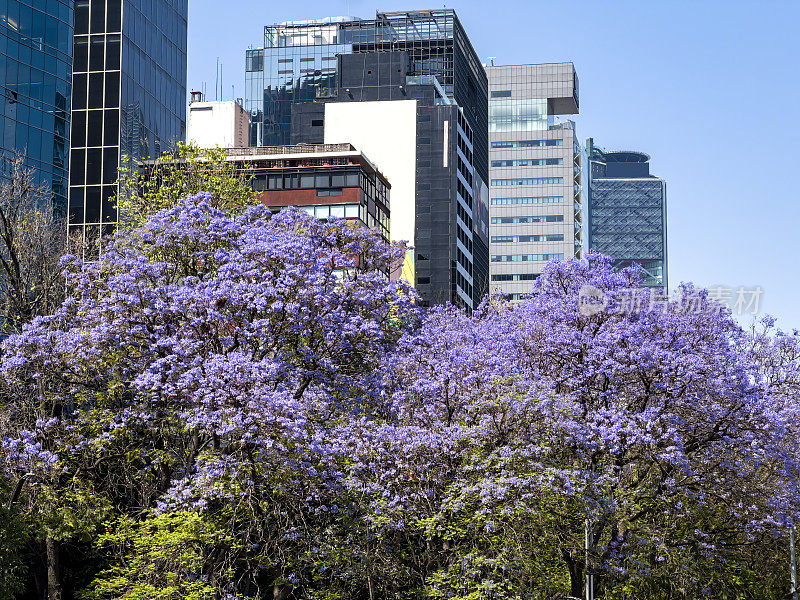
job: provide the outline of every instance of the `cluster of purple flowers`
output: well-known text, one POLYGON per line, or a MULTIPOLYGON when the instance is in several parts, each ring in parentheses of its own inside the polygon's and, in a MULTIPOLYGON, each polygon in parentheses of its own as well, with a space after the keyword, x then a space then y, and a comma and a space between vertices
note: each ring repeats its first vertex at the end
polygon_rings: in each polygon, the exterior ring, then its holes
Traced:
POLYGON ((528 299, 516 305, 489 300, 470 316, 449 306, 422 310, 410 285, 385 277, 404 254, 404 247, 386 244, 368 231, 334 219, 324 223, 292 208, 275 215, 259 207, 231 217, 212 208, 201 193, 159 213, 134 231, 118 232, 98 261, 63 260, 72 295, 56 314, 38 319, 4 343, 2 372, 42 414, 34 427, 28 417, 14 420, 0 447, 3 475, 13 480, 33 471, 43 480, 90 490, 114 502, 128 485, 126 502, 140 511, 214 513, 242 534, 252 556, 241 564, 279 574, 289 586, 302 586, 330 572, 331 547, 353 545, 354 572, 409 545, 435 542, 445 564, 464 560, 448 524, 459 523, 459 536, 485 540, 504 535, 527 517, 528 536, 554 535, 563 545, 555 555, 579 558, 583 519, 589 519, 597 566, 624 577, 675 567, 688 543, 707 553, 776 532, 800 516, 796 387, 800 351, 795 335, 748 334, 703 294, 694 294, 709 310, 586 311, 580 290, 599 289, 612 306, 639 283, 635 269, 615 274, 606 258, 550 263, 528 299), (660 550, 648 564, 639 550, 646 545, 660 550))

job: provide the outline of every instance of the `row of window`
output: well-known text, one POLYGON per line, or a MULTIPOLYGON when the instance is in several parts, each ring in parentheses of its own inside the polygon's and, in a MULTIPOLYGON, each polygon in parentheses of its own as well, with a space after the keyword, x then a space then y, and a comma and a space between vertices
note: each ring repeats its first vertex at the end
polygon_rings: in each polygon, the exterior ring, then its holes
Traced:
POLYGON ((537 196, 535 197, 516 197, 494 198, 490 200, 491 205, 508 205, 531 204, 539 204, 560 203, 564 201, 564 196, 537 196))
POLYGON ((107 108, 117 108, 120 103, 120 73, 117 71, 104 73, 100 72, 88 74, 77 73, 73 75, 73 92, 72 96, 73 110, 92 109, 103 108, 104 104, 107 108))
POLYGON ((468 145, 465 138, 466 132, 463 136, 460 131, 458 131, 457 140, 457 145, 466 158, 471 165, 473 162, 473 154, 468 145))
POLYGON ((543 242, 564 241, 564 234, 535 234, 533 235, 522 235, 500 236, 492 236, 491 241, 493 243, 520 243, 543 242))
POLYGON ((489 132, 534 131, 548 130, 547 99, 502 99, 502 100, 489 100, 489 132))
POLYGON ((457 166, 458 170, 462 175, 469 186, 473 185, 472 175, 460 156, 457 156, 457 166))
POLYGON ((457 237, 462 243, 467 250, 471 253, 473 252, 473 243, 467 233, 463 230, 461 226, 457 222, 457 237))
POLYGON ((457 215, 470 231, 472 229, 473 223, 472 219, 466 211, 462 206, 460 202, 456 202, 457 215))
POLYGON ((556 260, 563 260, 563 253, 553 253, 549 254, 526 254, 504 255, 491 255, 491 262, 530 262, 556 260))
POLYGON ((257 191, 269 190, 298 189, 359 187, 359 173, 355 172, 332 174, 327 173, 289 174, 275 174, 256 176, 253 181, 253 188, 257 191))
MULTIPOLYGON (((280 64, 293 63, 294 58, 283 58, 276 61, 280 64)), ((304 62, 312 62, 317 59, 314 57, 300 57, 299 59, 301 63, 304 62)), ((335 61, 337 60, 335 56, 324 56, 319 60, 326 61, 335 61)))
POLYGON ((348 204, 346 205, 332 205, 306 206, 298 207, 307 212, 311 215, 321 219, 326 219, 330 217, 347 218, 360 218, 360 204, 348 204))
POLYGON ((108 3, 108 10, 103 2, 90 2, 90 0, 76 0, 75 4, 74 19, 74 34, 101 33, 105 31, 114 31, 119 32, 121 29, 121 21, 122 3, 118 1, 112 1, 108 3), (91 5, 91 18, 90 15, 90 3, 91 5))
POLYGON ((113 34, 106 36, 102 35, 82 36, 75 36, 74 41, 73 72, 100 71, 112 71, 120 69, 121 46, 120 34, 113 34))
POLYGON ((116 108, 107 110, 73 111, 72 118, 71 144, 73 148, 100 146, 117 146, 119 138, 119 112, 116 108))
POLYGON ((458 124, 462 129, 465 133, 470 144, 473 144, 473 134, 472 129, 464 116, 459 109, 457 116, 457 120, 458 124))
POLYGON ((457 260, 468 274, 472 277, 472 264, 467 258, 461 251, 457 246, 456 250, 457 260))
POLYGON ((563 146, 563 139, 534 139, 532 140, 504 141, 496 141, 491 143, 491 148, 494 149, 521 148, 534 147, 563 146))
POLYGON ((563 165, 563 158, 542 158, 538 159, 525 159, 503 160, 497 160, 491 161, 491 167, 519 167, 538 166, 559 165, 563 165))
POLYGON ((118 181, 119 158, 119 149, 116 145, 112 147, 83 149, 73 148, 71 152, 70 185, 83 185, 114 184, 118 181))
POLYGON ((518 216, 496 217, 491 217, 491 224, 522 224, 539 223, 564 222, 564 215, 534 215, 532 216, 518 216))
POLYGON ((491 179, 491 185, 496 186, 525 186, 538 185, 561 184, 565 181, 563 177, 539 177, 535 178, 525 178, 503 179, 491 179))
POLYGON ((515 273, 513 274, 493 274, 491 278, 493 282, 494 281, 508 282, 511 281, 532 281, 536 279, 539 274, 533 273, 515 273))
POLYGON ((464 291, 468 297, 472 298, 473 292, 473 287, 461 274, 457 269, 455 276, 456 281, 456 285, 464 291))

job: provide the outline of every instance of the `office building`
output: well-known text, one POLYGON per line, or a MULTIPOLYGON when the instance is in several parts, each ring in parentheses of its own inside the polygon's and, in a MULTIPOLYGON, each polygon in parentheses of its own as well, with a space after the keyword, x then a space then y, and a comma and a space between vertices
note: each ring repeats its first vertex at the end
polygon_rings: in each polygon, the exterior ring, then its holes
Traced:
POLYGON ((232 148, 227 150, 227 160, 234 163, 237 171, 247 175, 260 201, 276 212, 288 206, 295 206, 320 219, 335 217, 350 220, 377 231, 385 241, 389 241, 390 215, 390 182, 363 153, 350 144, 331 144, 313 145, 303 144, 293 146, 232 148))
POLYGON ((102 233, 110 232, 118 218, 114 198, 117 194, 118 169, 127 159, 131 162, 157 156, 186 138, 186 57, 188 0, 76 0, 73 72, 71 156, 69 202, 69 220, 71 233, 82 232, 87 239, 95 239, 102 233))
POLYGON ((404 270, 426 304, 450 302, 468 309, 475 307, 486 292, 488 281, 488 196, 487 77, 454 11, 445 10, 378 13, 375 19, 336 18, 289 23, 265 28, 265 47, 247 51, 246 107, 251 115, 250 144, 281 143, 351 143, 364 152, 392 182, 391 239, 409 241, 416 250, 408 256, 404 270))
POLYGON ((57 211, 65 213, 67 205, 68 139, 70 124, 70 110, 73 22, 73 2, 66 0, 50 0, 46 2, 31 0, 11 0, 0 2, 0 177, 8 175, 11 163, 16 155, 24 155, 27 167, 33 170, 35 182, 45 184, 52 190, 57 211))
POLYGON ((581 147, 577 140, 574 121, 558 118, 563 115, 577 114, 579 110, 578 79, 572 63, 504 66, 486 66, 489 80, 490 240, 490 293, 517 300, 532 290, 533 283, 549 260, 579 258, 582 254, 582 238, 581 147))
POLYGON ((200 92, 192 92, 192 99, 189 105, 187 137, 187 141, 202 148, 239 148, 248 146, 249 115, 238 101, 221 101, 207 102, 202 99, 200 92))
POLYGON ((648 286, 667 288, 667 259, 666 184, 664 180, 650 174, 649 165, 650 156, 641 152, 631 151, 606 151, 596 146, 590 137, 586 144, 586 154, 589 165, 588 190, 588 248, 613 258, 615 268, 622 268, 635 263, 642 267, 645 277, 643 283, 648 286))

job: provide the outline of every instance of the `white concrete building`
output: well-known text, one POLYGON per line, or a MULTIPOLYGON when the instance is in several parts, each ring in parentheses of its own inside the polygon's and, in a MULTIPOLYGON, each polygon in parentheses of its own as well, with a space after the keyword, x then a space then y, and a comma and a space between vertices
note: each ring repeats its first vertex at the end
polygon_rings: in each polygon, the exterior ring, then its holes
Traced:
POLYGON ((191 143, 203 148, 209 148, 218 147, 223 148, 244 147, 248 146, 249 115, 239 103, 234 101, 220 101, 210 102, 200 101, 198 93, 193 93, 192 101, 189 106, 187 140, 191 143))

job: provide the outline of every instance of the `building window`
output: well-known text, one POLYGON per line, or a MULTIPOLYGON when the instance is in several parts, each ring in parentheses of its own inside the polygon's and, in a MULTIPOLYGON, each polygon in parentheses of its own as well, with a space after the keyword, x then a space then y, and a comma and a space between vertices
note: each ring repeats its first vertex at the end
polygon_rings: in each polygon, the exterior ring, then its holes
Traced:
POLYGON ((494 98, 510 98, 511 96, 511 90, 495 90, 491 92, 491 97, 494 98))
POLYGON ((489 132, 496 132, 547 130, 548 125, 547 99, 506 99, 504 100, 489 100, 489 132))
POLYGON ((491 255, 491 262, 542 262, 552 260, 563 260, 563 253, 555 253, 551 254, 526 254, 504 255, 491 255))
POLYGON ((491 161, 491 167, 517 167, 540 166, 563 165, 563 158, 542 158, 540 159, 526 159, 504 160, 497 160, 491 161))
POLYGON ((497 217, 491 217, 491 224, 524 224, 539 223, 562 222, 564 221, 564 215, 535 215, 533 216, 519 216, 497 217))
POLYGON ((564 241, 564 234, 536 234, 534 235, 520 235, 498 236, 491 236, 491 243, 521 243, 544 242, 564 241))
POLYGON ((331 189, 318 189, 316 193, 317 197, 321 197, 342 196, 344 191, 340 188, 333 188, 331 189))
POLYGON ((525 186, 538 185, 561 184, 565 181, 563 177, 539 177, 537 178, 525 178, 503 179, 491 179, 491 186, 525 186))
POLYGON ((517 197, 495 198, 491 198, 491 205, 508 205, 531 204, 561 203, 565 201, 563 196, 540 196, 536 197, 517 197))
POLYGON ((563 139, 538 139, 534 140, 506 141, 496 141, 491 143, 491 149, 502 149, 528 147, 538 147, 559 146, 563 146, 563 139))
POLYGON ((513 281, 532 281, 536 279, 539 274, 533 273, 517 273, 513 274, 493 274, 491 279, 494 281, 506 282, 513 281))
POLYGON ((323 119, 312 119, 311 124, 312 127, 320 127, 324 125, 324 123, 323 119))

